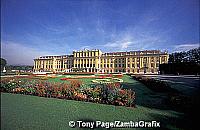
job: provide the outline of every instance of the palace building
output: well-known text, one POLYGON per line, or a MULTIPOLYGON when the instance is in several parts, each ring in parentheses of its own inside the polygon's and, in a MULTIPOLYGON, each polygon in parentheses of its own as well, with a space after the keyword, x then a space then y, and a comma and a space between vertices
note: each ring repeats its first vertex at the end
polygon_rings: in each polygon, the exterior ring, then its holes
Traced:
POLYGON ((36 59, 34 59, 34 71, 37 72, 45 72, 49 71, 54 72, 83 72, 104 73, 120 73, 118 72, 126 73, 145 74, 143 73, 152 74, 150 73, 155 74, 159 72, 159 64, 168 63, 168 58, 169 56, 167 52, 162 52, 158 50, 133 51, 125 52, 117 52, 103 53, 99 50, 95 49, 96 50, 91 50, 73 51, 73 54, 69 55, 51 56, 42 56, 36 59))

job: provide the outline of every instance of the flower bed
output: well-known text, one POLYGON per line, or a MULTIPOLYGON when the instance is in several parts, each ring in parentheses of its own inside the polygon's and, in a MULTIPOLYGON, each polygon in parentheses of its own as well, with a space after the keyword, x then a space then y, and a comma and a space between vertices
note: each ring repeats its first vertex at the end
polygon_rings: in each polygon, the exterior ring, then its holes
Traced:
POLYGON ((68 80, 75 79, 90 78, 103 79, 107 78, 111 78, 115 79, 113 78, 119 79, 117 78, 122 78, 123 75, 121 74, 95 74, 97 75, 83 76, 68 76, 64 78, 59 79, 62 80, 68 80))
POLYGON ((67 76, 64 78, 60 78, 60 80, 66 80, 77 79, 90 78, 95 78, 95 76, 93 75, 89 76, 67 76))
POLYGON ((1 79, 1 92, 5 92, 30 95, 52 98, 51 97, 64 99, 68 99, 84 101, 107 104, 124 106, 133 107, 135 106, 135 92, 131 90, 123 89, 122 88, 120 83, 116 83, 100 84, 94 87, 82 87, 85 85, 79 80, 72 80, 71 79, 69 83, 62 83, 56 82, 54 83, 46 81, 36 79, 36 80, 29 79, 9 78, 3 78, 5 79, 1 79))
POLYGON ((90 75, 95 73, 93 72, 65 72, 61 74, 65 75, 90 75))
POLYGON ((98 78, 105 78, 109 77, 116 78, 122 78, 123 76, 123 74, 96 74, 95 76, 98 78))
POLYGON ((122 79, 116 78, 107 77, 107 78, 102 79, 98 79, 92 80, 93 83, 104 84, 114 83, 117 82, 121 83, 124 81, 122 79))

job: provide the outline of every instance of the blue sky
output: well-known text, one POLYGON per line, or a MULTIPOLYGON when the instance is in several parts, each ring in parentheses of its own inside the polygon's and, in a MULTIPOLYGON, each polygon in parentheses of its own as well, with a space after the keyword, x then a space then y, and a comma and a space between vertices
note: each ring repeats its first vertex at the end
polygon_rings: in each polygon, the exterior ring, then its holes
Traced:
POLYGON ((88 49, 100 49, 104 52, 140 50, 158 49, 163 50, 168 50, 168 52, 182 51, 197 47, 199 46, 199 1, 197 0, 144 0, 1 0, 1 57, 6 58, 9 64, 14 64, 33 65, 33 59, 41 55, 52 55, 71 54, 73 50, 88 49))

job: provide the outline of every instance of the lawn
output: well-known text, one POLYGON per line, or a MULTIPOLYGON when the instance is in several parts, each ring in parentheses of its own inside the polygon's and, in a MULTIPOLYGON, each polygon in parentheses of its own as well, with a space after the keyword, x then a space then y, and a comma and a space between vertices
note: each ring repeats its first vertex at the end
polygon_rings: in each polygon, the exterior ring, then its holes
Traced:
MULTIPOLYGON (((67 80, 61 80, 59 79, 64 78, 68 75, 62 75, 64 76, 60 76, 55 78, 49 78, 48 81, 53 82, 70 82, 67 80)), ((84 81, 82 82, 86 85, 91 84, 93 83, 91 81, 95 79, 93 78, 84 78, 80 79, 76 79, 79 80, 84 81)), ((82 76, 80 75, 69 75, 72 76, 82 76)), ((84 74, 83 76, 85 76, 84 74)), ((88 74, 87 76, 89 76, 88 74)))
MULTIPOLYGON (((1 129, 4 130, 8 129, 23 130, 32 129, 36 130, 40 129, 57 130, 63 130, 69 129, 68 122, 71 120, 90 120, 113 121, 117 120, 124 121, 135 121, 144 120, 148 121, 155 120, 161 122, 161 126, 167 129, 176 129, 180 124, 178 123, 182 117, 182 114, 173 111, 167 110, 152 109, 138 105, 137 108, 131 108, 115 106, 107 105, 76 101, 47 98, 32 96, 15 94, 1 93, 1 129)), ((71 128, 72 129, 76 128, 71 128)))
MULTIPOLYGON (((136 108, 132 108, 121 106, 116 106, 85 102, 69 100, 64 100, 52 98, 48 98, 16 94, 2 93, 1 96, 1 129, 50 129, 54 130, 61 129, 70 129, 67 123, 71 120, 85 120, 94 121, 98 120, 105 121, 113 121, 117 120, 124 121, 137 121, 141 120, 148 121, 155 120, 161 122, 161 127, 165 129, 188 129, 191 124, 183 123, 189 121, 185 114, 171 110, 169 106, 164 102, 167 97, 167 93, 162 93, 154 92, 144 85, 137 81, 132 79, 129 75, 124 75, 122 78, 124 82, 122 84, 124 89, 133 89, 136 93, 136 108)), ((59 79, 66 76, 62 76, 55 78, 49 78, 48 81, 53 82, 68 82, 70 81, 65 81, 59 79)), ((89 85, 94 78, 85 78, 79 80, 82 80, 84 84, 89 85)))

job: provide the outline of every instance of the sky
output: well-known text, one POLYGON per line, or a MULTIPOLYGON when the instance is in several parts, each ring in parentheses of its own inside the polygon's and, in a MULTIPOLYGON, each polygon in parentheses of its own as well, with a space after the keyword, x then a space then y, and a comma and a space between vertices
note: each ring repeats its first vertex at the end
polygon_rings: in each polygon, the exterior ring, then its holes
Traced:
POLYGON ((33 65, 33 59, 45 55, 61 55, 72 54, 72 50, 93 49, 99 49, 103 52, 129 51, 144 50, 166 50, 170 53, 178 51, 185 51, 194 48, 199 47, 200 40, 199 35, 199 7, 200 5, 199 0, 122 0, 1 0, 1 57, 7 60, 8 64, 13 65, 33 65))

